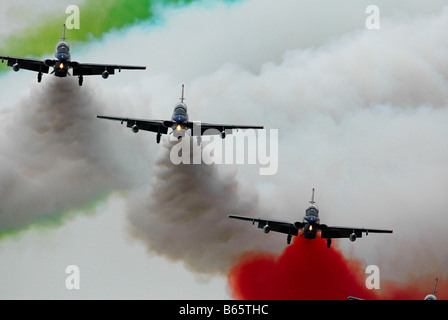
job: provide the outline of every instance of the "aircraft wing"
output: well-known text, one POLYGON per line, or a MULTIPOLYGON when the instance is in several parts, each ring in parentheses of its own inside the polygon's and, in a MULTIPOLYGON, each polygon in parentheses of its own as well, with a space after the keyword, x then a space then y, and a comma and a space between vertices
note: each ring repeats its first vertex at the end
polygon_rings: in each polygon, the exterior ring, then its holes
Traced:
POLYGON ((367 236, 370 233, 393 233, 393 230, 370 229, 362 228, 337 227, 335 226, 327 226, 322 224, 318 227, 321 229, 321 238, 349 238, 351 234, 355 234, 357 238, 361 238, 364 232, 367 236))
POLYGON ((72 67, 74 76, 95 75, 102 75, 104 71, 107 71, 109 75, 115 74, 115 70, 121 71, 122 70, 146 70, 146 66, 129 66, 119 65, 97 64, 87 64, 74 62, 70 62, 72 67))
POLYGON ((37 72, 48 73, 49 71, 49 67, 44 61, 36 59, 26 58, 16 57, 4 56, 0 56, 1 61, 2 63, 6 60, 8 66, 12 67, 17 63, 21 69, 24 69, 33 71, 37 72))
POLYGON ((97 118, 111 120, 120 121, 122 125, 126 121, 127 127, 132 128, 137 125, 138 130, 150 131, 163 134, 168 134, 168 127, 164 125, 172 121, 154 120, 149 120, 130 118, 124 118, 104 116, 97 116, 97 118))
MULTIPOLYGON (((234 125, 218 124, 214 124, 198 122, 189 122, 189 126, 192 130, 195 126, 200 126, 201 130, 201 135, 216 135, 220 134, 225 131, 227 135, 232 133, 235 128, 236 130, 243 129, 264 129, 264 126, 252 126, 234 125), (214 129, 215 130, 210 130, 210 129, 214 129)), ((193 130, 192 134, 196 136, 198 132, 197 130, 193 130)))
POLYGON ((285 221, 274 220, 268 219, 262 219, 250 217, 234 215, 228 215, 229 218, 237 219, 241 220, 250 221, 252 222, 252 224, 258 223, 258 228, 264 229, 267 224, 269 227, 269 231, 274 231, 278 232, 292 235, 297 236, 299 231, 299 228, 303 228, 303 223, 297 222, 299 223, 292 223, 285 221))

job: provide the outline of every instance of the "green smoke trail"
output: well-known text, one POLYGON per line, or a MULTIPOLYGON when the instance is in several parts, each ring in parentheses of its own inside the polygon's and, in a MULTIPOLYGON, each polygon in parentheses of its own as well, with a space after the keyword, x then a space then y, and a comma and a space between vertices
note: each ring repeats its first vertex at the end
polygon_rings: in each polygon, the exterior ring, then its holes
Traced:
POLYGON ((112 194, 123 196, 123 193, 117 192, 107 192, 99 195, 96 198, 92 199, 82 206, 78 208, 74 209, 68 209, 63 212, 51 212, 40 217, 36 219, 31 223, 19 229, 9 229, 0 231, 0 242, 5 239, 12 237, 17 237, 25 233, 29 230, 41 231, 44 232, 50 229, 57 228, 61 226, 68 220, 77 216, 81 213, 86 214, 93 213, 96 207, 107 200, 112 194))
MULTIPOLYGON (((163 6, 172 5, 186 5, 196 0, 160 0, 156 1, 150 0, 87 0, 84 4, 79 6, 80 12, 80 29, 76 30, 67 30, 67 37, 70 41, 83 42, 87 42, 93 39, 99 39, 105 33, 112 30, 119 30, 136 23, 154 18, 154 7, 157 5, 163 6)), ((4 55, 24 57, 38 57, 48 54, 52 54, 57 41, 61 38, 62 32, 62 26, 69 15, 64 12, 56 15, 47 15, 42 17, 43 24, 36 26, 30 26, 19 35, 15 34, 10 36, 3 40, 3 46, 0 46, 0 53, 4 55)), ((6 64, 0 64, 0 72, 7 70, 6 64)))

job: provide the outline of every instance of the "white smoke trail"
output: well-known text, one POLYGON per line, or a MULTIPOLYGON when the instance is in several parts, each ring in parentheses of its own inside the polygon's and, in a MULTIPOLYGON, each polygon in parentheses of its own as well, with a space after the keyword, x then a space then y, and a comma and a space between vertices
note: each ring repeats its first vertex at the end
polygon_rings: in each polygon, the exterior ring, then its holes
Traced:
POLYGON ((175 165, 171 162, 169 153, 173 144, 166 142, 161 146, 164 150, 156 162, 156 179, 149 187, 133 193, 128 197, 129 219, 132 233, 145 242, 150 250, 176 261, 183 261, 187 267, 193 271, 206 274, 223 273, 233 264, 236 257, 249 250, 280 250, 286 240, 282 238, 275 238, 267 242, 262 233, 250 232, 255 230, 247 230, 246 225, 235 223, 227 218, 227 214, 238 212, 253 216, 267 215, 269 213, 259 207, 257 193, 254 187, 246 188, 239 183, 235 172, 224 172, 214 165, 196 164, 183 164, 175 165))
MULTIPOLYGON (((123 166, 122 142, 132 149, 132 144, 123 141, 108 130, 107 126, 99 126, 95 115, 102 112, 108 99, 102 92, 91 83, 87 86, 80 88, 74 78, 63 79, 49 76, 40 84, 33 85, 27 97, 23 97, 14 107, 4 109, 0 115, 2 125, 0 134, 1 158, 0 182, 0 232, 19 229, 44 218, 51 220, 61 218, 63 212, 81 207, 113 191, 125 190, 135 183, 139 182, 139 175, 123 166)), ((132 158, 138 162, 139 156, 132 158)))

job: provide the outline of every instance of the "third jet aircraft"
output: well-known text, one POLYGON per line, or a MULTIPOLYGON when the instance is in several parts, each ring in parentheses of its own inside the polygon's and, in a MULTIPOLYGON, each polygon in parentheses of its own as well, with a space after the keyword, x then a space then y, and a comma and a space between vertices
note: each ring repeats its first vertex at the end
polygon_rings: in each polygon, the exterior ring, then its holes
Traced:
POLYGON ((324 224, 320 224, 319 214, 319 210, 314 201, 314 187, 312 193, 311 204, 306 210, 306 214, 303 219, 303 222, 299 222, 291 223, 292 222, 256 218, 236 215, 228 215, 229 218, 244 220, 258 223, 258 228, 261 228, 266 233, 273 231, 287 234, 287 243, 290 244, 292 236, 298 236, 300 231, 303 232, 299 235, 309 239, 315 239, 317 231, 321 231, 321 238, 327 238, 327 247, 330 248, 332 238, 349 238, 352 242, 362 237, 362 233, 384 233, 393 233, 393 230, 388 230, 368 229, 362 228, 342 227, 328 226, 324 224))

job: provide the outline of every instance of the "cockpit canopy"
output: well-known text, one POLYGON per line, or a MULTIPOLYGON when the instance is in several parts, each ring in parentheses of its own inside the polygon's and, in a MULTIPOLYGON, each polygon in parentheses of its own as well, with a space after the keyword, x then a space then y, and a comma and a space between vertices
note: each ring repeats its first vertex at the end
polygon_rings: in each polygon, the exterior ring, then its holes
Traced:
POLYGON ((180 115, 185 116, 187 115, 187 108, 185 104, 181 103, 177 104, 174 110, 174 114, 176 115, 180 115))
POLYGON ((319 213, 319 210, 317 206, 313 205, 309 206, 306 210, 306 216, 315 216, 317 217, 319 213))
POLYGON ((68 43, 66 42, 59 42, 56 48, 56 53, 70 54, 70 47, 68 43))

